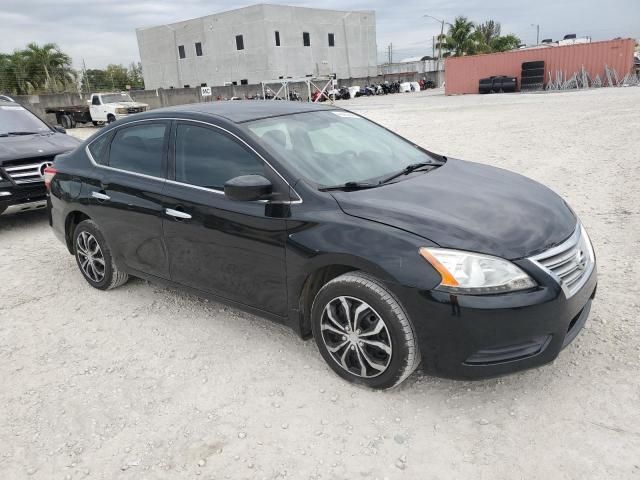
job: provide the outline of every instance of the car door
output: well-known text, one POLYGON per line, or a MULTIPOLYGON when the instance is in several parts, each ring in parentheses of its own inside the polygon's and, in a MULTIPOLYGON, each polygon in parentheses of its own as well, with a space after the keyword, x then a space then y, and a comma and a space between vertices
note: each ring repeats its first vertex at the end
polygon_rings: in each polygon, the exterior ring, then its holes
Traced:
POLYGON ((91 99, 90 112, 91 117, 92 121, 106 121, 106 108, 102 104, 101 99, 99 95, 93 95, 91 99))
POLYGON ((289 197, 288 187, 260 157, 237 138, 221 128, 201 123, 177 121, 172 143, 169 179, 164 190, 166 214, 163 224, 164 236, 169 255, 171 279, 175 282, 278 315, 284 316, 287 310, 285 260, 286 228, 284 210, 264 201, 243 202, 230 200, 222 193, 225 181, 240 175, 257 174, 267 177, 274 183, 274 191, 287 201, 289 197))
POLYGON ((130 269, 165 279, 169 278, 168 258, 162 235, 162 221, 163 215, 162 192, 166 179, 168 139, 171 125, 169 121, 150 120, 125 125, 100 137, 89 146, 89 151, 97 165, 95 178, 87 182, 89 200, 92 205, 92 216, 103 233, 115 257, 130 269))

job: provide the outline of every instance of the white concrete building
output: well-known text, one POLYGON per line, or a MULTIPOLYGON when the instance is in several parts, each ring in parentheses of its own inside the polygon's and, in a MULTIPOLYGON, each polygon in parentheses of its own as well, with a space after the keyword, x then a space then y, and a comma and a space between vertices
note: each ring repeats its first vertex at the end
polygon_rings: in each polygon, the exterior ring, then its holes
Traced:
POLYGON ((374 11, 338 11, 309 8, 260 4, 172 24, 136 29, 137 37, 146 88, 174 88, 223 85, 229 82, 254 84, 283 77, 300 77, 325 75, 336 72, 338 78, 353 78, 375 76, 377 69, 376 24, 374 11))

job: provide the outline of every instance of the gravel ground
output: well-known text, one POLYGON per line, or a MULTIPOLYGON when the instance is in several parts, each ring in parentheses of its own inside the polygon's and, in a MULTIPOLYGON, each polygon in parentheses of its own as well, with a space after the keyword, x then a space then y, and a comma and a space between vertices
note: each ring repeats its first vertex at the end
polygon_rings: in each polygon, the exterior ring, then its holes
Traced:
MULTIPOLYGON (((446 97, 436 92, 358 99, 341 103, 436 151, 517 171, 551 186, 570 203, 588 228, 598 254, 600 282, 590 319, 579 338, 551 365, 497 379, 472 382, 451 381, 415 374, 398 389, 380 394, 347 384, 328 369, 311 341, 305 343, 284 327, 218 304, 138 280, 105 294, 87 286, 73 260, 53 236, 42 213, 0 218, 0 478, 5 479, 223 479, 376 479, 517 479, 640 479, 640 349, 639 344, 640 252, 640 114, 640 87, 551 94, 446 97)), ((79 128, 68 133, 86 137, 94 128, 79 128)))

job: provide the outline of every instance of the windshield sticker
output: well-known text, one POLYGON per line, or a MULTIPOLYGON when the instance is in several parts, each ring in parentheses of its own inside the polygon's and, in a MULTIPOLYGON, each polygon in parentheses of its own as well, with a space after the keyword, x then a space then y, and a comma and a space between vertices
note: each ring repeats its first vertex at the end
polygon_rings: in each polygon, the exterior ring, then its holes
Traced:
POLYGON ((24 107, 18 106, 0 106, 0 109, 5 110, 25 110, 24 107))
POLYGON ((359 118, 358 116, 350 112, 342 111, 335 111, 331 112, 338 116, 344 118, 359 118))

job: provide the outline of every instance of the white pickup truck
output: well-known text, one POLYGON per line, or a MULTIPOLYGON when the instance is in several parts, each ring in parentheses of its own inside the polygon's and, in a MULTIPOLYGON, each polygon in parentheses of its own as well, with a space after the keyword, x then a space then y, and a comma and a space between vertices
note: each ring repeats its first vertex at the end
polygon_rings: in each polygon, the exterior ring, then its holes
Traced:
POLYGON ((46 108, 46 113, 54 114, 58 123, 65 128, 74 128, 77 123, 87 123, 91 122, 94 126, 112 122, 123 117, 148 110, 149 105, 144 103, 135 102, 128 93, 93 93, 87 102, 88 106, 75 106, 46 108))

